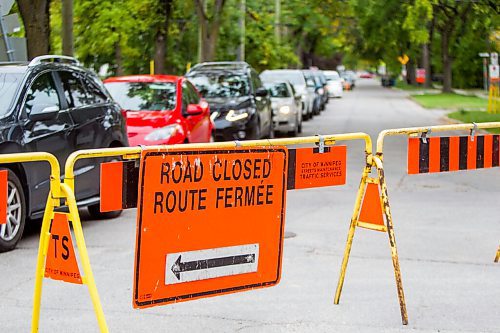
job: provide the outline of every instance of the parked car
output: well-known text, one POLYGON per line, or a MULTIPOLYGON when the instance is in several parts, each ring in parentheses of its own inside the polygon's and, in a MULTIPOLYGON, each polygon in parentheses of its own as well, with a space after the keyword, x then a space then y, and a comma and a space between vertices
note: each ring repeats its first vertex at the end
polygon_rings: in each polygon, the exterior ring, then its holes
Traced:
POLYGON ((327 82, 326 76, 324 75, 323 71, 315 67, 311 68, 311 72, 314 76, 317 81, 319 81, 320 85, 323 88, 318 91, 321 97, 321 110, 324 110, 326 105, 328 102, 329 98, 326 90, 327 82))
POLYGON ((326 77, 327 81, 326 92, 327 90, 328 97, 334 97, 341 98, 343 95, 343 84, 340 76, 337 71, 323 71, 326 77))
MULTIPOLYGON (((0 68, 1 83, 0 88, 0 153, 41 152, 53 153, 63 168, 67 157, 74 151, 83 149, 128 146, 125 121, 120 108, 108 94, 102 83, 94 73, 84 68, 73 58, 58 56, 40 56, 27 63, 1 63, 0 68)), ((49 191, 49 168, 47 163, 13 163, 0 165, 2 169, 8 169, 8 215, 7 224, 0 225, 0 252, 12 250, 20 240, 27 220, 42 217, 49 191)), ((75 174, 76 196, 79 205, 88 207, 89 213, 94 217, 115 217, 121 212, 101 213, 99 207, 99 161, 95 159, 85 159, 76 164, 75 174)))
POLYGON ((295 69, 280 69, 278 70, 267 70, 263 71, 260 75, 261 79, 266 82, 281 81, 287 81, 291 83, 297 94, 301 96, 302 108, 302 119, 305 120, 312 118, 313 114, 314 101, 316 93, 315 94, 314 89, 308 89, 307 83, 304 74, 301 70, 295 69))
POLYGON ((354 89, 355 85, 356 78, 356 74, 352 71, 345 71, 341 73, 341 76, 344 80, 344 87, 346 90, 350 90, 354 89))
POLYGON ((311 70, 302 70, 305 76, 308 89, 314 94, 313 107, 313 115, 319 115, 321 110, 323 106, 323 99, 322 95, 324 92, 323 86, 317 77, 313 75, 311 70))
POLYGON ((251 139, 259 139, 273 136, 273 125, 271 104, 267 89, 263 85, 257 72, 246 62, 209 62, 196 65, 185 75, 197 88, 210 105, 211 111, 211 117, 215 124, 215 141, 221 141, 251 139))
POLYGON ((302 108, 301 96, 296 94, 291 84, 286 81, 281 82, 264 82, 264 86, 270 91, 271 100, 273 112, 274 128, 275 132, 284 132, 292 136, 296 136, 297 134, 302 132, 302 113, 301 106, 302 108))
POLYGON ((196 89, 188 80, 183 77, 164 75, 136 75, 132 76, 112 77, 105 80, 104 84, 115 101, 126 111, 127 119, 127 132, 130 145, 151 145, 208 142, 213 141, 213 123, 210 117, 210 109, 208 104, 200 95, 196 89))

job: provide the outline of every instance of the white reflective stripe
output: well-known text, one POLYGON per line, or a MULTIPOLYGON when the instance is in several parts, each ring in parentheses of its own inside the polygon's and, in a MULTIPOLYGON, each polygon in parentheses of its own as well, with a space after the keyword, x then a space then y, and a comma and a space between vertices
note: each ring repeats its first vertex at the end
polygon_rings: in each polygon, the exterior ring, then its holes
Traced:
POLYGON ((259 244, 249 244, 243 245, 202 250, 174 253, 170 253, 166 255, 165 275, 165 285, 222 277, 226 276, 257 272, 258 267, 259 249, 259 244))

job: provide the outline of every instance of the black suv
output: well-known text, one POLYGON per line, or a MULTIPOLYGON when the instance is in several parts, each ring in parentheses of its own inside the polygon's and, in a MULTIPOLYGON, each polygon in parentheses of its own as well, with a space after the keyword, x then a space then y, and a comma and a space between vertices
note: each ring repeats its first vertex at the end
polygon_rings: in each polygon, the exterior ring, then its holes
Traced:
POLYGON ((211 117, 215 124, 215 137, 217 141, 224 141, 250 139, 259 139, 273 136, 273 125, 271 104, 267 89, 263 87, 262 83, 257 72, 247 62, 208 62, 195 65, 186 75, 210 105, 211 117))
MULTIPOLYGON (((81 67, 75 59, 62 56, 42 56, 34 59, 29 63, 0 63, 0 154, 26 152, 48 152, 54 154, 58 160, 63 171, 67 156, 74 151, 82 149, 127 146, 126 124, 120 108, 111 98, 99 79, 94 73, 81 67)), ((0 165, 1 169, 8 169, 8 213, 7 224, 0 225, 0 253, 13 249, 21 238, 27 219, 42 217, 49 190, 49 163, 36 163, 19 163, 0 165)), ((95 217, 107 217, 99 212, 99 162, 91 159, 79 161, 75 168, 75 178, 76 195, 79 205, 87 206, 91 215, 95 217)))

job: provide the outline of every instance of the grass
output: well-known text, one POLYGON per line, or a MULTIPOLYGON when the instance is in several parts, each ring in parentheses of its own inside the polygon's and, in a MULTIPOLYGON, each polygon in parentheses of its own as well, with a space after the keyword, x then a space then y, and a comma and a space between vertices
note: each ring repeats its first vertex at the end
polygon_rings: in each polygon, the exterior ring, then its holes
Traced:
POLYGON ((487 106, 487 99, 482 98, 475 96, 468 96, 451 93, 442 93, 438 94, 431 94, 415 95, 411 98, 421 105, 426 108, 430 108, 456 110, 486 110, 487 106))
POLYGON ((410 85, 408 84, 404 81, 400 80, 396 80, 396 82, 395 87, 409 92, 416 91, 422 91, 429 90, 429 88, 425 88, 420 86, 410 85))
MULTIPOLYGON (((453 112, 449 114, 448 113, 448 117, 465 123, 470 123, 474 122, 478 123, 483 122, 500 122, 500 114, 490 114, 484 111, 466 111, 462 110, 460 111, 453 112)), ((488 129, 487 131, 492 132, 490 133, 500 134, 500 129, 488 129)))

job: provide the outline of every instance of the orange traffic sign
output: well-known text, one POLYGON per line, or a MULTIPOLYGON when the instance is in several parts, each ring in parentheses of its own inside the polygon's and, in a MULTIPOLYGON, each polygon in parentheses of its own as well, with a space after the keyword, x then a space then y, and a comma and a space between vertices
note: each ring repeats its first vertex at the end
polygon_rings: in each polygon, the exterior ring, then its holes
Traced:
POLYGON ((189 149, 172 151, 144 150, 141 156, 133 300, 134 308, 141 308, 275 285, 280 281, 284 227, 288 151, 285 147, 259 148, 216 149, 200 150, 189 149))
POLYGON ((52 222, 50 233, 50 238, 46 261, 45 272, 45 277, 57 280, 61 280, 69 283, 82 284, 82 281, 75 254, 69 227, 68 215, 64 213, 54 213, 54 218, 52 222))
POLYGON ((301 189, 315 187, 342 185, 346 183, 347 146, 335 146, 333 147, 324 147, 324 152, 319 152, 319 148, 301 148, 289 150, 289 158, 288 181, 287 183, 288 189, 301 189))
POLYGON ((383 213, 382 201, 379 188, 379 183, 370 181, 367 185, 363 199, 358 219, 358 226, 379 231, 386 231, 384 222, 383 213))

